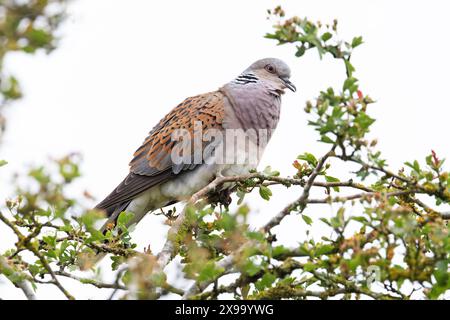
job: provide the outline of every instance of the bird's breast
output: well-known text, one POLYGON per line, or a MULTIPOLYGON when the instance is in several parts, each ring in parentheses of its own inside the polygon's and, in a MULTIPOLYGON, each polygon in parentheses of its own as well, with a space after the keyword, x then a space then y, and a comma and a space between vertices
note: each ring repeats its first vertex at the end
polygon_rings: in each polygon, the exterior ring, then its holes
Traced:
POLYGON ((228 100, 229 106, 225 105, 225 122, 224 127, 228 124, 242 128, 246 130, 250 129, 259 130, 268 130, 270 134, 277 126, 280 116, 281 99, 279 95, 274 95, 269 87, 259 84, 251 84, 243 85, 231 84, 224 87, 223 90, 228 100))
POLYGON ((161 195, 168 199, 185 200, 207 185, 217 176, 232 176, 248 174, 251 169, 256 169, 262 155, 263 149, 255 143, 244 136, 243 135, 224 137, 222 142, 215 147, 214 152, 206 156, 202 163, 197 165, 195 169, 183 173, 171 180, 159 186, 161 195))

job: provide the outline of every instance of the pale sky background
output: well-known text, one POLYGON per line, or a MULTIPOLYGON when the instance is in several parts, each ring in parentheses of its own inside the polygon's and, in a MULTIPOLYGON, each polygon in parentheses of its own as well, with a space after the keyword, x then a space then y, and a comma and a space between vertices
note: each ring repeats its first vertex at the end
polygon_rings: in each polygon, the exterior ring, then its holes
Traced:
MULTIPOLYGON (((277 47, 274 41, 263 37, 271 28, 272 22, 266 20, 266 9, 281 4, 287 13, 325 22, 338 18, 341 38, 348 39, 362 34, 365 43, 355 51, 353 58, 362 91, 378 101, 368 112, 377 119, 370 136, 379 138, 379 148, 395 171, 406 160, 423 159, 433 148, 441 158, 449 158, 448 126, 450 113, 448 94, 450 68, 448 35, 450 4, 446 1, 298 1, 206 1, 79 0, 70 5, 69 18, 60 32, 63 37, 58 49, 48 56, 43 53, 31 56, 18 53, 7 56, 5 68, 18 76, 26 97, 7 110, 8 128, 0 149, 0 157, 10 163, 0 170, 0 199, 9 196, 8 183, 13 172, 24 172, 27 165, 43 163, 49 159, 75 151, 83 153, 82 178, 76 185, 74 193, 87 189, 99 200, 112 190, 128 172, 127 165, 134 151, 157 121, 186 97, 216 89, 236 76, 255 60, 271 56, 281 58, 292 67, 292 80, 298 88, 297 93, 288 92, 284 98, 279 126, 265 154, 260 169, 270 164, 284 175, 292 174, 291 164, 297 155, 306 151, 320 155, 325 150, 323 145, 316 142, 317 136, 312 128, 306 126, 307 118, 303 109, 306 100, 313 99, 319 91, 331 85, 339 89, 344 75, 343 66, 329 57, 321 61, 313 50, 301 59, 294 58, 294 48, 286 46, 277 47)), ((267 203, 256 195, 248 198, 252 209, 251 224, 256 227, 263 224, 289 201, 298 197, 300 189, 274 188, 274 201, 267 203)), ((133 235, 142 250, 149 242, 156 253, 161 248, 167 229, 158 217, 147 216, 133 235)), ((303 238, 306 227, 298 216, 291 216, 280 226, 278 238, 283 244, 294 245, 303 238)), ((107 297, 110 292, 74 284, 71 280, 64 282, 82 299, 107 297)), ((23 298, 23 293, 3 283, 0 277, 0 298, 23 298)), ((9 247, 15 239, 0 225, 0 252, 9 247)), ((37 296, 44 299, 57 299, 63 296, 51 286, 40 289, 37 296)), ((322 215, 329 216, 334 211, 324 206, 322 215)))

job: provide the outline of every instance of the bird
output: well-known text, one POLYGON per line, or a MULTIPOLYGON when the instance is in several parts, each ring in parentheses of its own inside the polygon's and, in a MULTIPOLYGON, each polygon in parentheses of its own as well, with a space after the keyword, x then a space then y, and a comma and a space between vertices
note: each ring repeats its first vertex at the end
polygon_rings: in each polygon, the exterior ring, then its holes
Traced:
POLYGON ((253 63, 235 78, 215 91, 189 97, 179 104, 155 125, 142 144, 135 152, 129 165, 130 169, 128 175, 106 198, 96 205, 95 209, 105 212, 107 219, 101 230, 105 230, 114 226, 120 213, 124 211, 132 214, 132 218, 128 221, 127 226, 139 223, 146 214, 181 201, 185 201, 217 177, 245 174, 257 167, 266 146, 278 124, 280 116, 281 98, 287 88, 295 93, 296 87, 290 80, 291 72, 289 66, 279 58, 264 58, 253 63))

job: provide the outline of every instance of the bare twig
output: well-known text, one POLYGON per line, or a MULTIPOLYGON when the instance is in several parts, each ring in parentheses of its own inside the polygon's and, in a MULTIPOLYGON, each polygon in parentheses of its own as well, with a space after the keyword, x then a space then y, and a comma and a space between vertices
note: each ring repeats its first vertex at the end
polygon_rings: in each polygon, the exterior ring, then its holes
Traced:
POLYGON ((405 177, 403 177, 388 170, 382 167, 369 164, 360 159, 356 159, 353 157, 341 155, 334 155, 334 157, 338 158, 344 161, 348 161, 360 164, 362 166, 365 168, 370 169, 384 173, 387 177, 393 177, 403 182, 407 183, 411 183, 411 181, 405 177))
POLYGON ((412 198, 412 201, 424 209, 426 213, 439 215, 442 219, 446 220, 450 220, 450 212, 440 212, 435 210, 427 205, 422 201, 416 198, 412 198))
POLYGON ((86 278, 77 276, 67 272, 63 271, 55 271, 56 275, 65 277, 70 278, 84 284, 89 284, 94 286, 98 288, 117 289, 120 290, 128 290, 128 288, 115 282, 116 283, 109 284, 111 283, 105 283, 97 281, 93 279, 86 278))
POLYGON ((123 268, 117 272, 116 277, 114 283, 114 284, 118 286, 113 290, 113 291, 109 297, 108 300, 112 300, 118 291, 119 289, 118 287, 123 274, 127 269, 128 268, 123 268))
POLYGON ((338 197, 329 197, 322 199, 311 199, 307 200, 308 205, 309 204, 322 204, 338 202, 344 202, 359 199, 372 199, 377 196, 383 196, 386 198, 394 196, 398 196, 416 193, 416 191, 412 190, 407 190, 403 191, 398 191, 385 193, 379 192, 368 192, 356 194, 348 196, 338 197))
POLYGON ((322 169, 326 161, 330 156, 334 155, 334 151, 337 145, 334 145, 329 152, 326 153, 318 162, 315 168, 311 174, 308 179, 301 195, 298 199, 291 203, 287 206, 267 223, 266 223, 262 229, 262 231, 267 232, 277 225, 283 220, 285 216, 289 215, 292 211, 300 207, 300 211, 303 211, 306 206, 307 200, 309 196, 309 192, 313 185, 317 176, 318 176, 322 169))

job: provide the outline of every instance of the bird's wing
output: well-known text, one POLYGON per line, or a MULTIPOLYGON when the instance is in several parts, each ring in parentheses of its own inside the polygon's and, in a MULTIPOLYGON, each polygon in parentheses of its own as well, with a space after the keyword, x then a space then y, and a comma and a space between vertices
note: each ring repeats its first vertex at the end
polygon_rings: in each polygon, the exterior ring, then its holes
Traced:
MULTIPOLYGON (((181 142, 174 141, 171 137, 172 133, 178 129, 184 129, 188 131, 192 140, 193 137, 195 121, 200 121, 202 126, 202 130, 215 129, 221 130, 224 116, 224 109, 225 97, 220 91, 216 91, 188 98, 181 103, 162 119, 151 131, 141 146, 135 151, 134 156, 130 164, 130 172, 126 178, 101 202, 95 208, 107 210, 120 204, 131 200, 139 194, 148 189, 158 184, 163 183, 188 170, 194 169, 198 164, 177 164, 172 161, 171 153, 174 147, 181 142)), ((190 151, 194 153, 193 146, 190 151)))

